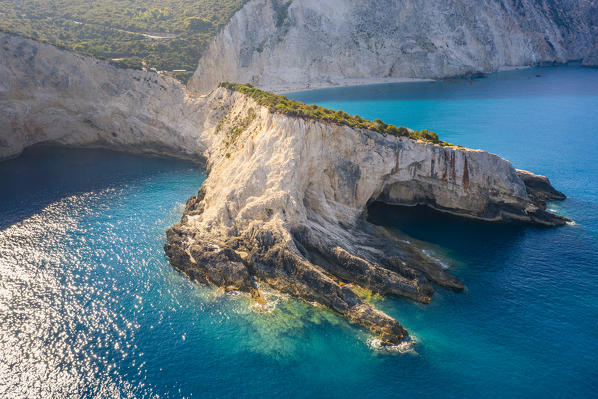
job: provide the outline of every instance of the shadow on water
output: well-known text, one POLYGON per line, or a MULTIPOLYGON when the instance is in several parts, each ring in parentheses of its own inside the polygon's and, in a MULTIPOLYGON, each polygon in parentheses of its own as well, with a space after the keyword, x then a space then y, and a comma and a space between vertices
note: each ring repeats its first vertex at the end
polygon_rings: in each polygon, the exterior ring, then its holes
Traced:
POLYGON ((152 175, 170 173, 175 173, 181 170, 200 169, 199 165, 186 161, 180 161, 149 155, 137 155, 97 149, 75 149, 44 145, 38 145, 25 150, 20 157, 0 163, 0 229, 4 229, 39 212, 47 206, 69 196, 109 189, 122 189, 148 178, 148 173, 152 175), (179 165, 173 169, 173 162, 179 165))
POLYGON ((450 254, 454 254, 463 260, 495 257, 516 247, 529 229, 547 230, 542 227, 532 227, 525 224, 512 222, 486 222, 462 217, 440 212, 424 206, 405 207, 388 205, 377 202, 368 207, 368 221, 372 223, 386 228, 396 235, 403 236, 428 244, 435 248, 442 248, 450 254))

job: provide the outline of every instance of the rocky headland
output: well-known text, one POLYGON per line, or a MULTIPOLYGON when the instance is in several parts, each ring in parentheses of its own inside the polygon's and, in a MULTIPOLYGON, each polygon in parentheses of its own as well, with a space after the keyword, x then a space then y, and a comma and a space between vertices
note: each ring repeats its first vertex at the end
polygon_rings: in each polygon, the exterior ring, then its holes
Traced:
POLYGON ((508 161, 487 152, 437 144, 311 118, 290 115, 270 109, 244 93, 223 86, 200 97, 173 79, 146 72, 117 69, 110 64, 12 35, 0 33, 0 159, 17 156, 27 146, 44 143, 166 154, 204 162, 209 175, 197 194, 188 200, 181 222, 168 230, 165 249, 172 265, 198 282, 246 292, 262 303, 261 291, 265 286, 330 308, 369 330, 385 344, 392 345, 405 341, 408 332, 395 320, 356 295, 356 287, 426 303, 430 302, 436 284, 458 291, 465 288, 460 280, 412 244, 397 239, 365 220, 368 205, 376 201, 407 206, 422 204, 442 211, 489 221, 511 220, 557 226, 568 220, 545 211, 547 200, 564 198, 545 177, 514 169, 508 161))
POLYGON ((459 291, 464 285, 440 264, 409 243, 395 239, 364 220, 368 204, 378 201, 394 205, 426 205, 439 210, 473 218, 492 221, 513 220, 551 225, 563 224, 568 220, 545 211, 544 199, 561 198, 544 177, 516 171, 508 161, 487 152, 434 144, 331 123, 274 113, 242 93, 221 88, 210 93, 214 141, 208 164, 209 175, 198 194, 188 200, 182 220, 167 232, 166 252, 172 264, 195 280, 227 289, 248 291, 257 301, 261 301, 260 286, 266 285, 293 296, 332 308, 354 323, 364 326, 389 345, 400 343, 407 334, 398 322, 361 299, 351 287, 358 286, 376 293, 400 296, 428 304, 436 284, 459 291))

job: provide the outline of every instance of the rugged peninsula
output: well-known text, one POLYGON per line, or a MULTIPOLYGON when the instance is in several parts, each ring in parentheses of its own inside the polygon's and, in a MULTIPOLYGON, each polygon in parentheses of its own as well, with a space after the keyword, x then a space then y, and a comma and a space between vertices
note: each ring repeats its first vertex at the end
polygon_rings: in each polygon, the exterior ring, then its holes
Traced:
POLYGON ((460 291, 464 285, 440 264, 409 243, 394 239, 364 220, 368 204, 377 201, 395 205, 424 204, 436 209, 468 217, 491 221, 514 220, 551 225, 563 224, 568 220, 545 211, 544 199, 563 198, 543 177, 514 169, 508 161, 489 153, 411 139, 309 118, 288 116, 268 109, 247 95, 227 88, 219 88, 209 94, 213 139, 208 165, 209 175, 198 194, 188 200, 182 221, 167 232, 166 252, 174 266, 195 280, 227 289, 247 291, 260 302, 260 286, 265 285, 310 302, 315 302, 335 310, 351 321, 368 329, 388 345, 399 344, 408 334, 398 322, 358 297, 351 287, 358 286, 377 293, 394 295, 425 303, 430 302, 434 284, 460 291))
POLYGON ((490 221, 512 220, 549 225, 565 224, 567 219, 545 211, 547 200, 564 198, 544 177, 516 170, 508 161, 487 152, 448 145, 429 132, 416 132, 306 106, 243 85, 222 85, 203 97, 191 92, 174 79, 147 72, 118 69, 108 63, 12 35, 0 34, 0 151, 0 158, 16 157, 22 149, 40 142, 164 154, 202 161, 209 175, 196 196, 189 198, 181 222, 168 230, 165 250, 172 264, 194 280, 231 290, 247 291, 259 302, 263 301, 259 290, 265 286, 332 309, 378 336, 384 344, 395 345, 406 339, 407 331, 395 320, 363 300, 353 291, 355 286, 428 304, 436 284, 460 291, 464 285, 437 262, 409 243, 398 240, 365 221, 368 205, 376 201, 397 205, 423 204, 445 212, 490 221))

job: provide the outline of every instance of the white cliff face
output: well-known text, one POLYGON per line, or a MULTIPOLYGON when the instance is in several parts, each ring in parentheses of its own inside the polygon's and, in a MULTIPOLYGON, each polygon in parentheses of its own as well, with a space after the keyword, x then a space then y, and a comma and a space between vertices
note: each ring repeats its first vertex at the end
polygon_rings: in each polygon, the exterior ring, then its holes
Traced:
POLYGON ((407 331, 395 320, 359 298, 351 288, 356 285, 379 293, 404 296, 427 304, 434 289, 432 283, 460 291, 464 285, 439 264, 408 243, 393 238, 364 220, 368 204, 376 200, 398 205, 425 204, 441 210, 487 220, 515 219, 546 224, 562 224, 566 220, 543 211, 543 201, 560 196, 543 177, 515 170, 509 162, 493 154, 456 147, 445 147, 314 120, 275 114, 246 95, 220 87, 203 97, 191 96, 178 82, 155 74, 114 68, 109 64, 15 36, 0 34, 0 159, 15 156, 26 147, 46 141, 71 146, 98 146, 119 150, 156 153, 204 160, 209 174, 197 196, 190 198, 181 222, 168 230, 165 250, 172 264, 195 280, 221 287, 248 291, 259 301, 262 284, 311 302, 330 307, 351 321, 369 329, 387 344, 397 344, 406 337, 407 331))
MULTIPOLYGON (((312 212, 334 223, 353 225, 371 200, 378 200, 397 205, 426 204, 437 208, 487 219, 500 219, 509 206, 518 209, 528 203, 525 186, 510 163, 493 154, 451 146, 445 147, 338 125, 274 114, 245 96, 225 89, 219 89, 210 96, 226 114, 211 134, 219 138, 210 158, 210 174, 204 185, 204 203, 208 209, 228 208, 226 212, 216 212, 210 215, 227 216, 227 221, 218 220, 218 224, 229 226, 238 218, 255 221, 256 213, 254 206, 265 212, 264 202, 269 202, 272 209, 286 210, 284 220, 292 228, 306 224, 307 212, 312 212), (222 185, 223 180, 230 184, 222 185)), ((205 219, 209 226, 211 219, 205 219)), ((513 217, 526 217, 522 214, 513 217)))
MULTIPOLYGON (((206 96, 192 96, 176 80, 153 73, 115 68, 107 63, 13 35, 0 34, 0 127, 0 159, 17 155, 24 148, 37 143, 50 142, 75 146, 101 146, 132 151, 155 152, 206 160, 212 172, 206 183, 239 180, 247 173, 264 173, 256 186, 261 187, 273 172, 282 173, 274 179, 289 184, 278 190, 293 193, 293 201, 310 203, 311 207, 333 209, 321 202, 331 201, 344 206, 326 216, 348 219, 361 212, 372 198, 405 205, 421 203, 458 212, 483 214, 490 188, 507 203, 527 200, 525 188, 509 163, 492 154, 453 147, 445 147, 353 129, 348 127, 274 114, 245 96, 225 89, 218 89, 206 96), (311 197, 312 186, 325 187, 321 192, 324 197, 311 197), (355 192, 343 192, 345 188, 355 192)), ((249 182, 243 186, 247 196, 255 189, 249 182)), ((243 196, 235 194, 236 201, 247 205, 243 196)))
POLYGON ((201 99, 190 96, 178 81, 152 73, 117 68, 105 62, 82 56, 47 45, 12 35, 0 33, 0 160, 18 155, 25 147, 42 142, 52 142, 76 146, 103 146, 123 150, 165 153, 189 157, 205 156, 206 147, 198 133, 203 122, 204 112, 197 112, 202 103, 201 99))
POLYGON ((588 58, 587 63, 593 63, 590 51, 598 38, 598 3, 587 0, 545 1, 485 0, 479 1, 357 0, 251 0, 235 15, 202 57, 189 87, 198 92, 207 92, 223 81, 246 82, 267 90, 281 91, 314 87, 395 81, 404 78, 441 78, 496 71, 505 68, 588 58))

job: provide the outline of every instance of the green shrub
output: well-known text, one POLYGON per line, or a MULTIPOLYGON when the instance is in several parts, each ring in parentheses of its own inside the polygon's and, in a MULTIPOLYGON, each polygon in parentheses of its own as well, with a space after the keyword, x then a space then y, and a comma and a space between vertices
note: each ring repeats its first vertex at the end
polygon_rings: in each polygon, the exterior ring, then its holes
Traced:
POLYGON ((259 104, 266 107, 271 111, 280 113, 291 116, 295 116, 310 119, 314 119, 351 127, 372 130, 381 133, 401 137, 407 137, 414 140, 421 140, 444 146, 452 145, 439 139, 437 134, 428 130, 413 131, 404 127, 397 127, 386 123, 379 119, 372 121, 366 120, 358 115, 352 115, 340 110, 336 111, 315 105, 310 105, 278 95, 273 94, 256 88, 249 84, 240 84, 228 82, 223 82, 218 86, 242 93, 254 99, 259 104))
POLYGON ((228 139, 225 143, 227 147, 235 143, 237 139, 249 126, 252 122, 256 119, 257 115, 254 109, 250 108, 247 113, 246 117, 242 119, 236 118, 230 121, 228 116, 224 115, 216 127, 216 132, 218 133, 222 131, 224 127, 228 125, 227 136, 228 139))
POLYGON ((210 31, 213 27, 212 23, 202 18, 196 17, 191 17, 186 19, 184 25, 187 30, 194 32, 199 32, 206 33, 210 31))

